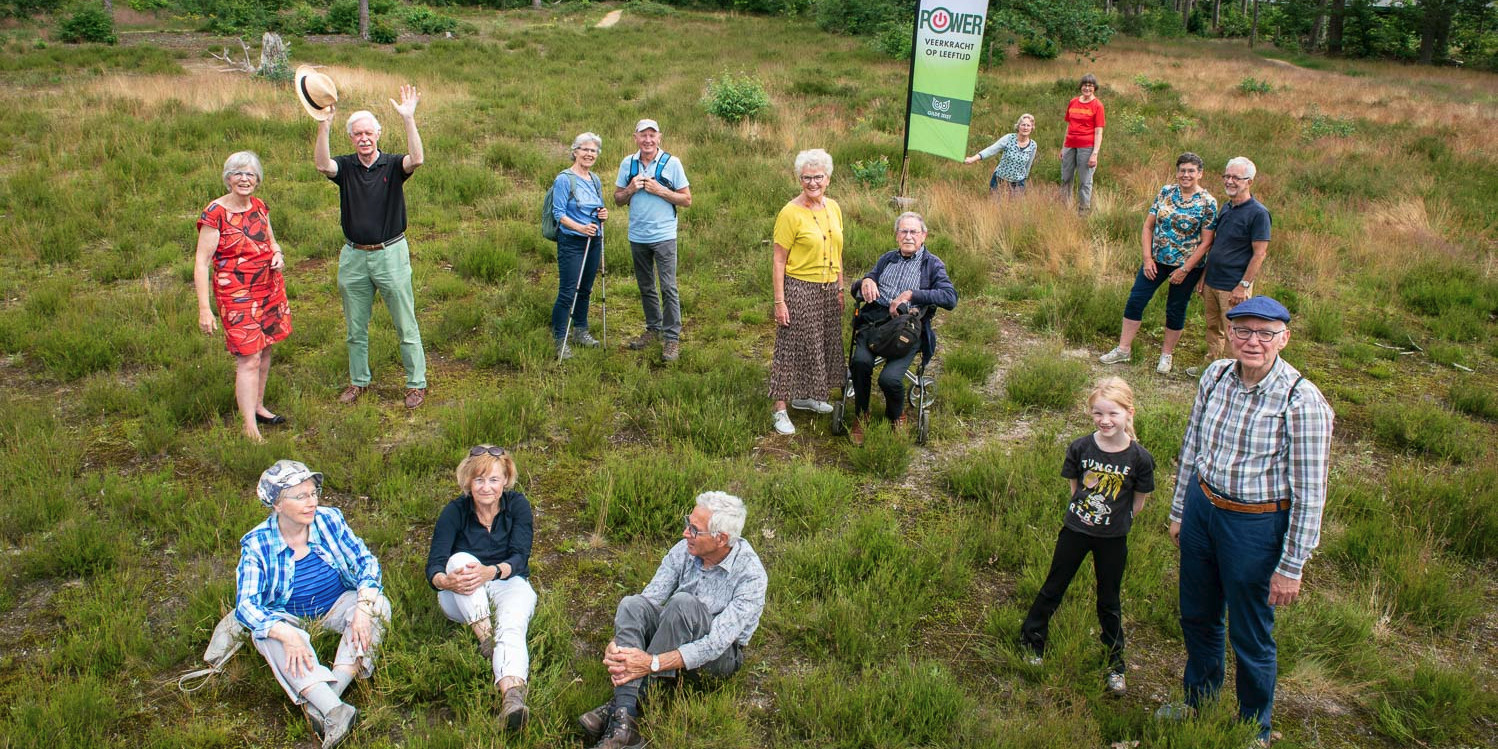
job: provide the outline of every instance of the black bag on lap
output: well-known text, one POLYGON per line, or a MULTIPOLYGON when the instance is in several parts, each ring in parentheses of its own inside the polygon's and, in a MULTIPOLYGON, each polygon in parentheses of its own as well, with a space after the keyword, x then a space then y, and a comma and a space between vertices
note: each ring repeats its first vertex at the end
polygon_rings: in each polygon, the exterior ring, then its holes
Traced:
POLYGON ((888 360, 898 359, 905 356, 919 344, 921 332, 921 315, 919 311, 911 311, 908 305, 900 305, 899 314, 891 316, 886 308, 876 304, 864 305, 860 312, 863 323, 860 333, 871 352, 888 360))

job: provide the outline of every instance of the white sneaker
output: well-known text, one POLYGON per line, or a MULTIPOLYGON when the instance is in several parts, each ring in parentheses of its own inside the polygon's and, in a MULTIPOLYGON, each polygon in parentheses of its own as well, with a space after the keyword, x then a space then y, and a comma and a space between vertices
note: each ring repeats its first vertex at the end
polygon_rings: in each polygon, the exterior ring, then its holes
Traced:
POLYGON ((1124 673, 1112 672, 1106 676, 1106 687, 1108 692, 1114 695, 1123 695, 1126 691, 1126 685, 1124 673))
POLYGON ((796 431, 794 426, 789 418, 787 411, 783 410, 774 411, 773 417, 774 427, 777 432, 783 435, 793 435, 796 431))
POLYGON ((1115 348, 1101 356, 1099 362, 1106 364, 1113 364, 1130 362, 1131 356, 1131 351, 1120 347, 1115 348))
POLYGON ((1161 354, 1156 369, 1158 373, 1167 374, 1172 370, 1173 358, 1173 354, 1161 354))
POLYGON ((813 399, 796 399, 791 402, 791 406, 799 410, 806 410, 821 414, 828 414, 833 411, 833 407, 829 402, 813 399))

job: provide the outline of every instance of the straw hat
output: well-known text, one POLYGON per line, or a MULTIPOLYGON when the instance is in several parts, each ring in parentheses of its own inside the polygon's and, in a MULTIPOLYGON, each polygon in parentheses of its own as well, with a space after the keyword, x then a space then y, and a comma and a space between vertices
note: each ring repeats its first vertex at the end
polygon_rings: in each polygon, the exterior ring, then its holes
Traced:
POLYGON ((308 65, 302 65, 295 70, 294 85, 299 101, 313 119, 324 122, 333 116, 332 106, 339 100, 336 86, 331 78, 308 65))

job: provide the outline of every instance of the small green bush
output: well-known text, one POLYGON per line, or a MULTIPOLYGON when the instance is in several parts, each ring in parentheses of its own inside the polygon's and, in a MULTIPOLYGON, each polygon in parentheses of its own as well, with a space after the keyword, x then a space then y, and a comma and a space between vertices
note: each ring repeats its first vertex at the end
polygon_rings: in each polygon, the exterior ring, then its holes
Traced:
POLYGON ((58 25, 58 36, 65 43, 97 43, 113 45, 117 42, 112 16, 103 9, 102 5, 87 4, 80 7, 58 25))
POLYGON ((1167 125, 1167 129, 1173 133, 1180 133, 1190 129, 1196 125, 1196 120, 1182 114, 1177 113, 1172 115, 1167 125))
POLYGON ((369 26, 369 40, 374 43, 379 44, 394 44, 398 38, 398 33, 393 25, 388 21, 384 19, 372 19, 369 26))
POLYGON ((770 106, 770 99, 763 85, 757 77, 747 73, 734 74, 725 72, 718 78, 708 80, 702 100, 702 104, 708 113, 730 123, 736 123, 746 119, 754 119, 766 112, 770 106))
POLYGON ((1048 37, 1032 36, 1021 40, 1019 46, 1021 54, 1034 58, 1044 60, 1056 59, 1061 53, 1061 47, 1056 41, 1048 37))
MULTIPOLYGON (((870 420, 866 427, 865 443, 861 446, 848 445, 847 452, 849 461, 857 471, 886 479, 894 479, 903 476, 909 464, 912 450, 911 438, 908 434, 892 430, 887 422, 870 420)), ((915 420, 914 409, 906 407, 910 419, 915 420)))
POLYGON ((1170 83, 1164 79, 1156 80, 1142 74, 1137 74, 1132 81, 1147 94, 1151 94, 1162 93, 1168 91, 1172 88, 1170 83))
POLYGON ((1491 389, 1480 384, 1465 379, 1452 384, 1448 392, 1447 401, 1456 411, 1481 418, 1498 421, 1498 398, 1491 389))
POLYGON ((652 0, 629 0, 623 6, 625 10, 634 15, 656 18, 665 17, 672 17, 678 15, 677 10, 670 5, 652 0))
POLYGON ((458 30, 458 20, 451 16, 439 13, 429 7, 421 5, 409 5, 400 9, 398 13, 405 28, 413 33, 428 35, 438 35, 458 30))
POLYGON ((877 189, 884 187, 888 183, 890 167, 888 156, 880 155, 877 159, 855 160, 850 165, 855 181, 868 188, 877 189))
POLYGON ((1273 85, 1266 81, 1261 81, 1252 77, 1245 77, 1240 82, 1238 86, 1239 92, 1246 95, 1263 95, 1273 93, 1273 85))
POLYGON ((1045 293, 1029 319, 1031 327, 1040 331, 1060 333, 1069 343, 1086 345, 1101 340, 1116 339, 1121 321, 1128 291, 1126 286, 1111 284, 1099 287, 1091 279, 1074 275, 1063 279, 1045 293))
POLYGON ((1344 321, 1341 309, 1334 303, 1317 303, 1306 310, 1304 318, 1307 332, 1312 340, 1320 343, 1335 344, 1340 340, 1344 327, 1344 321))
POLYGON ((961 739, 973 723, 974 701, 968 689, 939 662, 918 663, 905 661, 858 673, 828 663, 805 675, 783 677, 776 687, 781 713, 789 724, 793 743, 808 746, 852 747, 897 746, 954 746, 971 745, 961 739))
POLYGON ((1356 127, 1350 119, 1334 117, 1317 112, 1313 112, 1303 123, 1302 130, 1302 137, 1306 140, 1314 140, 1327 137, 1342 138, 1350 137, 1356 133, 1356 127))
POLYGON ((989 349, 978 346, 962 346, 954 348, 945 356, 943 364, 945 371, 963 378, 974 385, 981 386, 987 382, 997 363, 997 358, 989 349))
POLYGON ((1124 112, 1121 118, 1122 126, 1125 132, 1134 135, 1140 135, 1148 132, 1149 128, 1146 117, 1140 113, 1132 112, 1124 112))
POLYGON ((1371 407, 1370 413, 1376 438, 1392 448, 1410 450, 1457 463, 1472 462, 1483 454, 1483 444, 1470 423, 1457 415, 1438 407, 1415 407, 1409 403, 1381 403, 1371 407))
POLYGON ((1390 677, 1382 687, 1374 709, 1375 723, 1380 732, 1406 744, 1443 744, 1471 735, 1480 713, 1493 699, 1472 674, 1463 669, 1453 668, 1431 661, 1424 661, 1411 674, 1390 677))
POLYGON ((1054 354, 1043 353, 1026 359, 1009 372, 1006 381, 1006 391, 1010 400, 1019 406, 1061 410, 1074 407, 1080 402, 1078 390, 1086 383, 1086 366, 1079 361, 1059 358, 1054 354))
POLYGON ((912 24, 908 23, 891 22, 885 25, 873 38, 871 42, 875 49, 888 57, 899 60, 909 60, 913 50, 912 24))

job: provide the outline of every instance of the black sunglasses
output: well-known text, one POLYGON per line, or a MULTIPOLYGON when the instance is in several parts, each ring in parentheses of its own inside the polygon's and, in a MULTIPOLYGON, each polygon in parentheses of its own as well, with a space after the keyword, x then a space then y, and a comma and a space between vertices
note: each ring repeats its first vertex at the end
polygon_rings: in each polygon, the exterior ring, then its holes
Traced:
POLYGON ((486 454, 496 457, 502 457, 509 454, 503 447, 496 447, 474 446, 468 453, 469 457, 475 457, 486 454))

